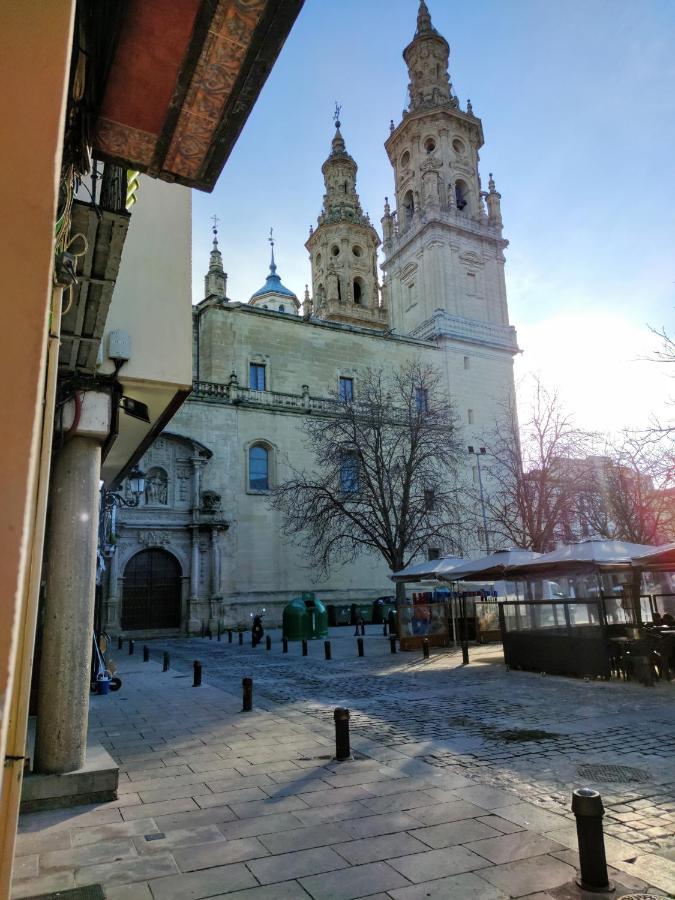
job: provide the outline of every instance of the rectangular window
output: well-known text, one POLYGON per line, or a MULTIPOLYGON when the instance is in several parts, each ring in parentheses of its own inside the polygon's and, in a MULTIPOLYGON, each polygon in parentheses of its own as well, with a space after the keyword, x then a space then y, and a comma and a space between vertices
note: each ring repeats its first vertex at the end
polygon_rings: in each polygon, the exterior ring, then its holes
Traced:
POLYGON ((433 489, 425 489, 424 494, 424 505, 425 511, 433 511, 434 507, 435 495, 433 489))
POLYGON ((468 424, 474 424, 474 412, 472 409, 468 409, 468 424))
POLYGON ((354 494, 359 492, 359 462, 357 454, 352 451, 345 453, 342 460, 340 470, 340 489, 343 494, 354 494))
POLYGON ((464 369, 469 371, 470 367, 470 358, 466 356, 464 356, 464 369))
POLYGON ((470 296, 475 296, 476 292, 476 278, 475 273, 471 272, 467 272, 467 294, 470 296))
POLYGON ((354 398, 354 390, 353 379, 349 377, 345 377, 339 376, 339 399, 344 402, 352 402, 354 398))
POLYGON ((426 388, 418 387, 415 391, 415 399, 417 410, 420 412, 428 412, 428 401, 427 392, 426 388))
POLYGON ((249 367, 249 386, 251 390, 258 391, 266 391, 266 369, 265 364, 251 363, 249 367))
POLYGON ((436 560, 441 558, 441 552, 439 548, 428 548, 428 561, 436 560))

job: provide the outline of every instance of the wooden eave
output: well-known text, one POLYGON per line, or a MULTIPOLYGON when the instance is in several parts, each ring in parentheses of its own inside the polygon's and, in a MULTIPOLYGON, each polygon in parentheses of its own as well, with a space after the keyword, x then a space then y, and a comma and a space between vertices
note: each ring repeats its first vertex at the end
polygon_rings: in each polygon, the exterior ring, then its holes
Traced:
POLYGON ((305 0, 128 0, 94 128, 94 154, 99 158, 170 181, 208 191, 212 190, 305 0))

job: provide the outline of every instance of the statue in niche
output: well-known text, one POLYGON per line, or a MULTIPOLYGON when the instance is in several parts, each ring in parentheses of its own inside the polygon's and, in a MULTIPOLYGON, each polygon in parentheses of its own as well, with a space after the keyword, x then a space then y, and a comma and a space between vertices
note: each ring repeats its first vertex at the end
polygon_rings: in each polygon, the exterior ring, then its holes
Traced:
POLYGON ((145 499, 146 505, 159 505, 166 506, 168 502, 168 480, 167 473, 159 467, 155 467, 150 470, 146 476, 145 485, 145 499))
POLYGON ((337 275, 332 266, 327 275, 327 297, 328 301, 337 300, 339 299, 339 284, 337 275))

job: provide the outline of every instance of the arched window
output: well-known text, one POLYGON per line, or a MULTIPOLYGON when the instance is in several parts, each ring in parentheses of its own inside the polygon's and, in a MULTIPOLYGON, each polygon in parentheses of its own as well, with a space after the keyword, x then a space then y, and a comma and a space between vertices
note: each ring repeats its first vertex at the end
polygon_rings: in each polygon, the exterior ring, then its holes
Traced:
POLYGON ((353 299, 355 304, 361 305, 363 301, 363 291, 361 279, 355 278, 353 284, 353 299))
POLYGON ((338 277, 337 282, 337 291, 338 299, 341 303, 342 299, 342 295, 340 279, 338 277))
POLYGON ((260 444, 256 444, 249 449, 248 472, 248 483, 250 491, 268 491, 270 487, 269 468, 269 458, 270 454, 268 448, 260 444))
POLYGON ((404 218, 404 222, 405 228, 411 224, 414 214, 414 197, 412 191, 408 191, 403 198, 404 218))
POLYGON ((457 209, 461 211, 467 207, 468 203, 468 189, 466 183, 460 180, 455 183, 455 196, 457 209))
POLYGON ((285 312, 285 308, 283 304, 279 305, 279 312, 285 312))

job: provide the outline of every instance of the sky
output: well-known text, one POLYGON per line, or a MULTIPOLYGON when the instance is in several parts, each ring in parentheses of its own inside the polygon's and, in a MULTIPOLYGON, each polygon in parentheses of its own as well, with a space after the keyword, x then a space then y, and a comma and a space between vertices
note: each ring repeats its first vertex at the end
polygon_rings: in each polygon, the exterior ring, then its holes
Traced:
MULTIPOLYGON (((645 426, 652 415, 662 415, 675 386, 649 357, 658 344, 648 327, 675 329, 675 1, 659 0, 427 0, 434 25, 451 44, 450 77, 462 107, 469 97, 485 131, 480 168, 484 183, 492 170, 502 199, 509 308, 522 351, 515 364, 521 407, 526 406, 532 373, 559 390, 564 403, 583 427, 611 431, 645 426)), ((282 281, 301 298, 311 273, 304 243, 321 208, 323 193, 321 166, 331 147, 334 102, 342 104, 342 134, 359 167, 357 185, 363 207, 378 228, 385 195, 393 196, 393 173, 383 146, 392 117, 397 125, 407 101, 407 72, 401 53, 414 34, 418 0, 307 0, 212 194, 193 193, 193 302, 201 300, 211 238, 211 216, 219 216, 219 238, 231 299, 245 301, 264 283, 269 265, 268 229, 274 227, 276 260, 282 281)))

